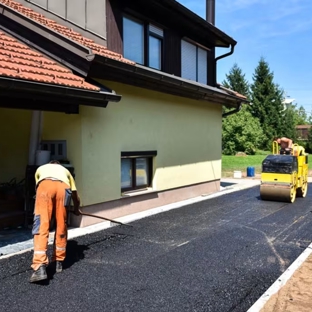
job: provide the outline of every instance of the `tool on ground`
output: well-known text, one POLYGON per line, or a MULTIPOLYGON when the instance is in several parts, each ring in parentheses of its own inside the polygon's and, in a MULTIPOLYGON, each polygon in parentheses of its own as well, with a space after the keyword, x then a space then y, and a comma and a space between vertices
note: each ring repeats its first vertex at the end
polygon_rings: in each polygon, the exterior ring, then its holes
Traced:
POLYGON ((293 143, 293 148, 285 154, 281 154, 277 141, 273 141, 273 153, 265 158, 262 163, 262 168, 260 190, 260 195, 261 199, 266 200, 284 201, 285 202, 293 203, 297 197, 306 197, 308 188, 308 155, 303 147, 293 143))
MULTIPOLYGON (((84 216, 94 217, 97 218, 108 221, 121 225, 130 227, 134 227, 131 225, 130 225, 120 222, 116 220, 111 219, 97 215, 86 213, 81 211, 81 209, 79 209, 79 213, 84 216)), ((73 211, 69 211, 72 212, 73 214, 73 211)))

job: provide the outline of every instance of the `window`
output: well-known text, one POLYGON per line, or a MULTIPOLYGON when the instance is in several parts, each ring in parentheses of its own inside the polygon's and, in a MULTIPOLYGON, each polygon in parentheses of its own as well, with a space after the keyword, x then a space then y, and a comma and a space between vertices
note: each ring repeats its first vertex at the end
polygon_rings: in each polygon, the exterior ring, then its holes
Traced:
POLYGON ((124 53, 124 57, 129 59, 135 62, 140 64, 144 64, 144 58, 145 60, 144 51, 144 24, 135 21, 124 17, 123 22, 123 37, 124 53))
POLYGON ((121 191, 127 191, 141 189, 151 186, 152 178, 153 162, 153 158, 158 153, 155 151, 150 151, 146 152, 121 152, 121 191))
POLYGON ((182 40, 181 49, 181 62, 182 70, 181 74, 182 78, 193 80, 207 85, 207 51, 187 41, 182 40))
POLYGON ((65 160, 67 157, 67 144, 66 140, 48 140, 46 141, 41 141, 40 146, 41 149, 51 151, 51 159, 60 160, 65 160))
POLYGON ((131 18, 125 17, 123 19, 123 43, 124 57, 143 65, 148 66, 155 69, 162 70, 163 31, 163 30, 151 24, 147 24, 143 22, 131 18))

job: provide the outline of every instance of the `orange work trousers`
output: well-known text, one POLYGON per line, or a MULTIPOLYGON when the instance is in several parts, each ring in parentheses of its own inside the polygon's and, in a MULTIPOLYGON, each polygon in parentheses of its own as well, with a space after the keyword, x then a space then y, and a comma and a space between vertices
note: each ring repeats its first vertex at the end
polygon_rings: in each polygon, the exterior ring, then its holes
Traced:
POLYGON ((55 236, 53 250, 53 256, 52 261, 63 261, 66 256, 67 232, 67 212, 64 205, 65 193, 65 189, 71 188, 67 184, 57 180, 51 180, 48 179, 41 181, 37 189, 35 205, 33 230, 34 240, 34 249, 33 262, 31 267, 36 270, 43 264, 48 264, 49 260, 47 256, 47 252, 50 226, 52 216, 55 216, 56 226, 55 236))

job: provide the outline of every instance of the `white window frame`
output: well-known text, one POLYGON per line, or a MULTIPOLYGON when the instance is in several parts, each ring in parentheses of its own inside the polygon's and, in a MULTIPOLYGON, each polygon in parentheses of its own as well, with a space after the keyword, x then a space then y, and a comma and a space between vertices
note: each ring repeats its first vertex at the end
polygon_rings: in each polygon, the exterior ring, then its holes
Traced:
POLYGON ((58 160, 63 160, 67 159, 67 141, 65 140, 44 140, 40 142, 40 147, 42 150, 46 150, 51 151, 51 155, 51 159, 58 160), (62 153, 59 153, 59 149, 58 146, 61 145, 62 147, 62 153), (52 154, 53 150, 54 152, 54 154, 52 154))

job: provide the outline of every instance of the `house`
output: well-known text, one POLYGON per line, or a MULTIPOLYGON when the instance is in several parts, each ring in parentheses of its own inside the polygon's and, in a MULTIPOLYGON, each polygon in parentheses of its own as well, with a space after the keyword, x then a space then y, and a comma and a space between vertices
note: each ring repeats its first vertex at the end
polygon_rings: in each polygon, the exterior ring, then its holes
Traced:
POLYGON ((302 141, 307 140, 308 140, 308 136, 310 129, 312 126, 312 125, 298 125, 294 128, 296 128, 297 139, 302 141))
MULTIPOLYGON (((182 200, 218 191, 220 187, 221 163, 222 105, 230 107, 235 114, 246 101, 245 97, 216 84, 216 65, 218 60, 233 53, 236 41, 214 26, 213 10, 209 10, 210 22, 204 20, 174 0, 77 0, 73 1, 37 0, 0 0, 1 63, 0 70, 0 129, 4 135, 0 142, 0 183, 9 181, 13 177, 21 179, 26 176, 26 216, 31 215, 33 206, 32 196, 33 186, 32 175, 38 164, 36 157, 46 149, 53 157, 59 159, 74 172, 84 211, 112 218, 123 216, 182 200), (222 56, 215 57, 215 47, 228 49, 222 56)), ((94 218, 80 216, 70 219, 73 226, 85 226, 100 221, 94 218)))

